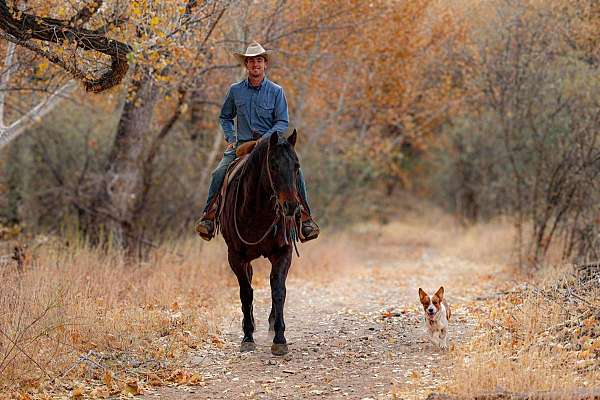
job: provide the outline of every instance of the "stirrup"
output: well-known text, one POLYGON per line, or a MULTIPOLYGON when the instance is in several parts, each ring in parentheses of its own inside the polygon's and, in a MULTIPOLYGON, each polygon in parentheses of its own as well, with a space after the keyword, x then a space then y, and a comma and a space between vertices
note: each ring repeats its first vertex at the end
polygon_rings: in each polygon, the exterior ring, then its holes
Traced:
POLYGON ((196 233, 204 240, 209 241, 215 236, 215 225, 216 211, 217 213, 216 207, 218 203, 216 197, 208 208, 208 211, 204 212, 201 218, 197 222, 196 220, 195 229, 196 233))
POLYGON ((317 238, 320 232, 320 228, 318 226, 310 216, 311 215, 305 214, 307 215, 303 215, 300 223, 299 236, 301 243, 303 243, 317 238), (309 231, 305 233, 305 227, 309 231))
POLYGON ((195 229, 196 233, 204 240, 209 241, 214 237, 215 229, 213 221, 204 217, 196 222, 195 229))

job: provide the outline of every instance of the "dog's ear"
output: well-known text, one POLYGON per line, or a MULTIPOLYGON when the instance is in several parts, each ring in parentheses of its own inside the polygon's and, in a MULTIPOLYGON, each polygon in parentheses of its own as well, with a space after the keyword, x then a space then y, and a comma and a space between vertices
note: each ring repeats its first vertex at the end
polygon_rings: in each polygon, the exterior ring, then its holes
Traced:
POLYGON ((428 303, 429 299, 429 297, 425 291, 424 292, 422 288, 419 288, 419 294, 421 303, 428 303))
POLYGON ((443 299, 444 293, 444 289, 442 285, 435 294, 439 299, 441 302, 443 299))

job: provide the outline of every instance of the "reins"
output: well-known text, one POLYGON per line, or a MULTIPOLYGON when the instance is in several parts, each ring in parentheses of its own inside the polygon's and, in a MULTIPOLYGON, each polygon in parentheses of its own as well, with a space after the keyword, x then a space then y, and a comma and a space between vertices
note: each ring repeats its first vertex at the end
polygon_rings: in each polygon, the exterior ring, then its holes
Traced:
POLYGON ((290 231, 290 239, 293 243, 294 249, 298 257, 300 256, 296 244, 298 237, 295 224, 294 222, 290 223, 287 221, 285 216, 277 199, 277 193, 274 186, 269 163, 270 147, 271 143, 269 142, 267 147, 266 166, 268 178, 272 193, 271 198, 275 198, 275 218, 269 227, 258 241, 250 242, 243 238, 239 230, 237 220, 237 206, 238 202, 240 185, 249 163, 247 162, 240 173, 236 187, 236 191, 234 205, 234 212, 233 216, 236 233, 242 243, 253 246, 259 244, 264 241, 270 232, 275 228, 280 217, 282 218, 283 232, 285 243, 289 245, 288 238, 288 228, 290 231), (290 228, 286 227, 291 224, 290 228))
MULTIPOLYGON (((237 208, 239 193, 239 188, 243 177, 247 167, 249 163, 246 164, 240 174, 236 187, 236 191, 234 205, 234 224, 237 236, 244 244, 249 245, 256 245, 261 243, 267 236, 276 225, 278 220, 280 216, 280 208, 279 203, 275 200, 275 217, 271 225, 258 241, 254 242, 250 242, 244 239, 241 234, 238 227, 237 220, 237 208)), ((267 171, 270 185, 273 195, 271 198, 277 198, 277 194, 275 190, 270 171, 269 160, 270 146, 270 142, 269 142, 267 150, 266 162, 267 166, 267 171)))

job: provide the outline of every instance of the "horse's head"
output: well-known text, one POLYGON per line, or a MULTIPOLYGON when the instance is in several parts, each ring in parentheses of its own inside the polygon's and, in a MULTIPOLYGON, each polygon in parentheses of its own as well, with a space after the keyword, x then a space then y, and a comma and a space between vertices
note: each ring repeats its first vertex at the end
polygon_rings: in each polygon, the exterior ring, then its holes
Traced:
POLYGON ((294 216, 300 205, 297 188, 296 184, 300 166, 298 158, 294 148, 296 142, 297 134, 295 128, 293 132, 287 139, 279 140, 279 136, 276 132, 270 136, 269 141, 268 157, 269 163, 268 167, 272 184, 272 188, 277 196, 277 200, 281 208, 286 216, 294 216))

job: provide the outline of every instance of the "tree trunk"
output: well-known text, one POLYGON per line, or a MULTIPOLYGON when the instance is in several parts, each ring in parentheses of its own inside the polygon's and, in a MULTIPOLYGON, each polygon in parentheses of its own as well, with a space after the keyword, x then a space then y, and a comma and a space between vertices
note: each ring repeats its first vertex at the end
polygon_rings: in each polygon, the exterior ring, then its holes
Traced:
POLYGON ((141 239, 135 232, 135 222, 133 218, 137 207, 139 207, 138 200, 143 188, 143 168, 146 137, 150 132, 150 126, 154 108, 158 97, 158 90, 149 77, 145 77, 132 83, 131 97, 127 99, 121 115, 112 149, 108 158, 102 183, 91 210, 91 222, 90 231, 92 239, 96 242, 102 238, 101 233, 114 244, 128 250, 130 254, 134 253, 141 239))

